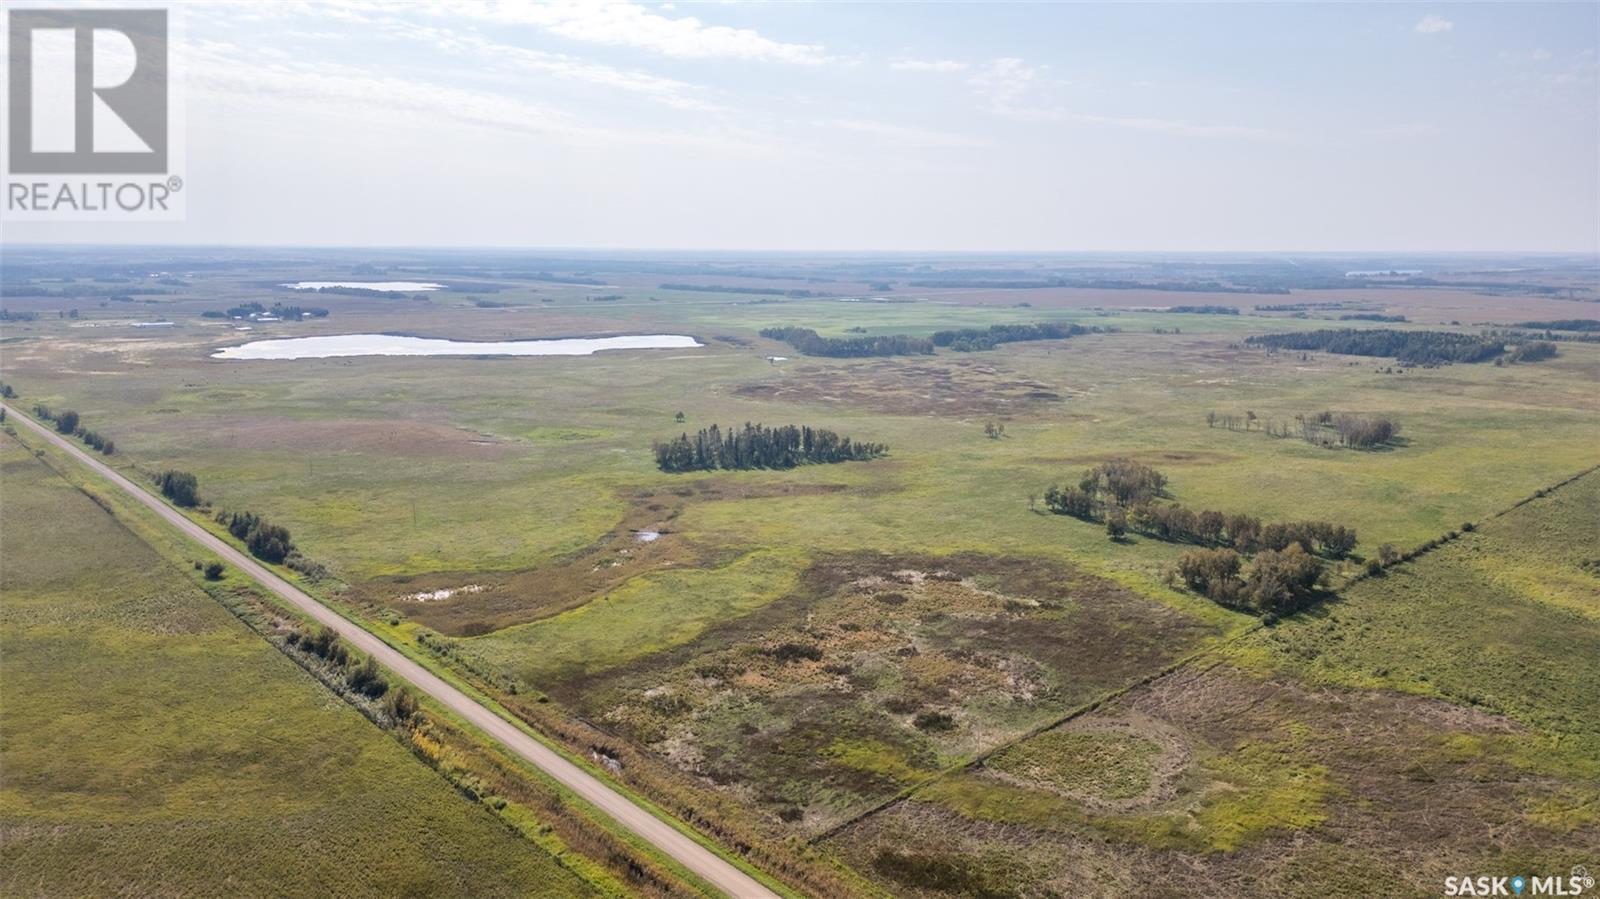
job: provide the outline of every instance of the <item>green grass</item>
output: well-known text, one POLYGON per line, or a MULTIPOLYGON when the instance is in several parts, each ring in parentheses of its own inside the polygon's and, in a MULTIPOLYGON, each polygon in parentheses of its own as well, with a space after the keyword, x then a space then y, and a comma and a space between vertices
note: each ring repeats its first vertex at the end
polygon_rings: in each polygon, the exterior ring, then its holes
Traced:
POLYGON ((1058 730, 1046 732, 1000 752, 985 762, 988 768, 1073 794, 1115 800, 1137 797, 1149 787, 1153 775, 1152 762, 1160 747, 1149 740, 1133 735, 1058 730))
POLYGON ((312 893, 351 895, 589 895, 593 890, 540 849, 516 836, 483 807, 464 798, 396 742, 236 620, 118 522, 8 438, 0 438, 5 495, 0 522, 6 549, 0 567, 0 627, 5 687, 0 706, 3 841, 0 890, 12 895, 182 894, 209 895, 312 893))
POLYGON ((1431 695, 1509 715, 1542 734, 1600 759, 1600 665, 1587 663, 1600 657, 1600 622, 1593 613, 1600 598, 1600 578, 1579 566, 1600 555, 1600 475, 1597 471, 1495 519, 1428 554, 1354 586, 1337 602, 1247 638, 1234 652, 1238 659, 1268 670, 1289 670, 1313 683, 1384 688, 1431 695))

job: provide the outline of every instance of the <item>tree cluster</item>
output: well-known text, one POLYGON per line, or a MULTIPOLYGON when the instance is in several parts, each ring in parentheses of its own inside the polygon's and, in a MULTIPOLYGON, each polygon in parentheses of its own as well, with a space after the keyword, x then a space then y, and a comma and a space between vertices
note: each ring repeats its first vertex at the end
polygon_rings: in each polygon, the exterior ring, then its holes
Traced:
POLYGON ((1378 313, 1350 313, 1338 315, 1340 321, 1369 321, 1389 323, 1407 323, 1407 317, 1403 315, 1390 315, 1378 313))
POLYGON ((1208 412, 1206 420, 1209 427, 1220 427, 1230 430, 1247 430, 1258 429, 1270 436, 1284 438, 1298 435, 1308 443, 1327 447, 1338 446, 1360 449, 1370 449, 1390 444, 1398 437, 1401 428, 1399 422, 1387 416, 1328 412, 1294 415, 1293 423, 1260 418, 1253 410, 1247 410, 1242 418, 1226 413, 1208 412))
POLYGON ((934 345, 960 352, 967 352, 989 350, 1002 343, 1062 339, 1087 333, 1090 329, 1074 324, 1054 322, 1045 322, 1030 324, 997 324, 985 329, 974 328, 934 332, 931 338, 934 345))
POLYGON ((934 353, 934 343, 927 338, 897 335, 839 338, 823 337, 812 329, 800 327, 769 327, 759 332, 762 337, 783 341, 804 355, 841 358, 851 358, 906 355, 925 355, 934 353))
POLYGON ((284 527, 272 524, 252 512, 223 512, 216 514, 217 521, 223 524, 234 537, 243 542, 252 555, 270 563, 282 563, 296 551, 289 531, 284 527))
POLYGON ((1238 307, 1218 305, 1179 305, 1170 307, 1162 311, 1170 313, 1232 315, 1239 315, 1238 307))
POLYGON ((1304 607, 1314 600, 1323 571, 1317 559, 1296 543, 1281 550, 1265 550, 1256 555, 1251 564, 1248 577, 1241 577, 1242 558, 1232 549, 1198 549, 1184 553, 1178 564, 1179 575, 1190 588, 1225 606, 1247 609, 1265 617, 1280 616, 1304 607))
POLYGON ((1554 343, 1547 341, 1529 341, 1515 345, 1506 357, 1505 361, 1511 363, 1530 363, 1554 358, 1558 353, 1554 343))
POLYGON ((161 493, 175 504, 182 507, 193 507, 199 504, 198 481, 192 473, 168 469, 155 476, 155 482, 161 493))
POLYGON ((1118 541, 1129 529, 1166 541, 1194 543, 1204 547, 1184 554, 1178 572, 1190 587, 1224 604, 1251 609, 1263 615, 1281 615, 1310 601, 1322 572, 1316 553, 1339 560, 1348 556, 1357 544, 1357 533, 1344 526, 1316 520, 1266 523, 1248 514, 1192 509, 1177 503, 1157 501, 1164 495, 1168 479, 1153 467, 1119 458, 1087 470, 1076 486, 1051 486, 1043 496, 1050 511, 1091 521, 1104 520, 1108 537, 1118 541), (1254 555, 1248 579, 1239 576, 1246 557, 1254 555))
MULTIPOLYGON (((223 311, 209 310, 201 313, 203 318, 237 318, 241 319, 269 313, 269 309, 259 302, 247 302, 227 309, 223 311)), ((286 306, 279 302, 271 307, 270 314, 286 320, 297 320, 307 317, 318 318, 330 315, 329 309, 318 307, 303 307, 298 305, 286 306)))
POLYGON ((1245 343, 1269 348, 1306 351, 1317 350, 1346 355, 1393 357, 1404 364, 1434 366, 1452 363, 1482 363, 1499 357, 1506 349, 1501 341, 1481 336, 1439 331, 1405 331, 1393 329, 1325 329, 1312 331, 1250 336, 1245 343))
POLYGON ((791 425, 771 427, 746 422, 742 429, 723 431, 716 425, 701 430, 692 438, 685 433, 667 442, 654 444, 657 466, 664 472, 676 472, 723 469, 785 469, 808 463, 824 464, 872 459, 887 454, 888 446, 878 443, 855 442, 830 430, 791 425))
POLYGON ((315 657, 328 664, 350 692, 371 700, 385 700, 382 707, 391 720, 398 724, 408 723, 418 713, 418 704, 414 695, 404 688, 392 688, 381 669, 372 656, 360 656, 350 650, 336 633, 327 627, 319 627, 313 630, 301 625, 284 636, 288 646, 315 657))

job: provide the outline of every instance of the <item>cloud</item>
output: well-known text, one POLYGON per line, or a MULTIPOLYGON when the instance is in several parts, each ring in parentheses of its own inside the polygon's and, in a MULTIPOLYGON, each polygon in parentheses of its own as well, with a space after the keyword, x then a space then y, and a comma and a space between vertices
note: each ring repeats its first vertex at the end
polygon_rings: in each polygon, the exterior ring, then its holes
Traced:
POLYGON ((962 72, 971 68, 967 63, 953 60, 927 60, 908 58, 896 58, 889 63, 890 68, 897 71, 947 73, 962 72))
POLYGON ((1109 116, 1079 114, 1071 116, 1074 121, 1120 127, 1184 137, 1215 138, 1241 138, 1263 140, 1276 140, 1284 138, 1281 133, 1267 129, 1248 126, 1217 124, 1204 124, 1156 118, 1109 116))
POLYGON ((1549 50, 1542 48, 1537 48, 1531 52, 1531 59, 1538 62, 1547 61, 1551 59, 1554 55, 1549 50))
POLYGON ((1040 77, 1045 69, 1029 65, 1019 58, 1005 57, 990 61, 970 77, 969 83, 979 95, 985 99, 991 111, 997 114, 1021 118, 1059 118, 1062 110, 1034 102, 1035 89, 1046 82, 1040 77))
POLYGON ((190 42, 185 56, 190 97, 212 101, 236 115, 250 118, 272 107, 301 126, 316 116, 359 121, 372 128, 387 123, 424 128, 461 125, 536 136, 559 143, 591 147, 606 147, 620 144, 682 146, 739 153, 764 153, 771 150, 752 133, 735 129, 704 129, 622 128, 582 121, 566 110, 504 93, 441 84, 410 75, 402 77, 368 67, 332 62, 311 62, 290 58, 264 58, 244 47, 226 42, 202 40, 190 42))
POLYGON ((1424 34, 1434 34, 1452 31, 1455 26, 1455 22, 1433 14, 1427 14, 1414 25, 1413 31, 1424 34))
POLYGON ((849 131, 877 138, 887 143, 908 147, 927 148, 972 148, 992 146, 988 141, 966 134, 934 130, 870 120, 842 119, 817 123, 821 127, 849 131))
POLYGON ((671 17, 626 0, 552 0, 548 2, 504 2, 485 3, 474 0, 449 0, 427 8, 441 12, 503 23, 533 25, 560 36, 580 42, 645 49, 665 56, 687 59, 728 59, 816 65, 831 61, 821 45, 782 42, 770 39, 751 29, 707 24, 692 16, 671 17))

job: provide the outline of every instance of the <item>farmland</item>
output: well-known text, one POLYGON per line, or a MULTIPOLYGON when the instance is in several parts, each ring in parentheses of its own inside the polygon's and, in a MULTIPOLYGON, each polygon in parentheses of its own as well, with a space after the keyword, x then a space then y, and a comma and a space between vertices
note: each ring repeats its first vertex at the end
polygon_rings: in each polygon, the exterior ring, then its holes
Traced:
MULTIPOLYGON (((761 865, 792 864, 801 891, 1001 895, 1067 892, 1090 870, 1107 896, 1159 871, 1181 893, 1351 891, 1380 875, 1429 892, 1443 874, 1504 861, 1550 871, 1596 854, 1593 668, 1569 663, 1596 654, 1597 474, 1496 515, 1598 463, 1600 344, 1572 339, 1543 362, 1412 367, 1387 359, 1258 346, 1249 337, 1343 327, 1484 332, 1521 321, 1592 314, 1589 295, 1356 286, 1258 295, 1187 290, 914 286, 905 274, 886 292, 839 261, 770 262, 771 275, 639 273, 618 262, 471 260, 321 256, 245 253, 189 272, 182 259, 149 259, 143 269, 180 272, 182 284, 132 302, 19 294, 5 305, 34 317, 6 324, 2 374, 18 408, 71 409, 117 445, 107 462, 139 480, 169 469, 196 475, 203 519, 245 509, 286 527, 313 568, 283 574, 427 663, 480 689, 552 739, 761 865), (1040 497, 1112 459, 1151 465, 1166 477, 1162 501, 1282 522, 1317 519, 1353 529, 1360 538, 1349 558, 1324 558, 1327 601, 1277 622, 1217 604, 1172 576, 1188 544, 1047 512, 1040 497), (701 346, 564 357, 439 356, 230 361, 212 353, 250 339, 364 333, 486 340, 637 334, 692 335, 701 346), (661 472, 653 445, 718 424, 725 434, 747 423, 817 427, 889 448, 883 456, 785 468, 661 472), (1083 326, 1070 337, 865 359, 808 356, 760 331, 791 326, 841 340, 1042 322, 1083 326), (1399 435, 1372 449, 1322 446, 1278 431, 1324 412, 1392 418, 1399 435), (281 282, 348 278, 356 263, 379 266, 383 278, 446 284, 415 296, 285 292, 281 282), (294 299, 331 310, 300 322, 218 319, 204 311, 294 299), (1457 537, 1369 577, 1384 545, 1405 552, 1454 531, 1457 537), (1407 323, 1340 320, 1353 312, 1407 317, 1407 323), (1164 309, 1237 306, 1239 315, 1164 309)), ((20 272, 45 291, 76 262, 43 251, 20 272)))
POLYGON ((434 895, 597 895, 597 890, 540 848, 523 841, 242 624, 128 529, 8 437, 0 437, 6 496, 0 526, 6 549, 0 574, 7 599, 0 622, 5 648, 5 696, 0 708, 6 782, 0 793, 0 881, 9 895, 172 893, 218 895, 296 891, 378 896, 418 889, 434 895), (94 568, 72 562, 93 557, 94 568))

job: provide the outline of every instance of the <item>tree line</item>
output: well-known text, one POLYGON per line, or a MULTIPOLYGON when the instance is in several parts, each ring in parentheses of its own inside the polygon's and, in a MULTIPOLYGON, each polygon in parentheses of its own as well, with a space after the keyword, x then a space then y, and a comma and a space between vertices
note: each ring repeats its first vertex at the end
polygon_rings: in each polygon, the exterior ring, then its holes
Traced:
POLYGON ((1161 311, 1168 313, 1206 314, 1227 315, 1239 315, 1239 309, 1233 306, 1215 305, 1179 305, 1169 307, 1161 311))
POLYGON ((822 337, 815 330, 801 327, 768 327, 759 332, 762 337, 783 341, 804 355, 841 358, 907 355, 925 355, 934 353, 934 344, 930 339, 905 335, 889 335, 841 338, 822 337))
POLYGON ((931 337, 933 345, 947 348, 960 352, 989 350, 1002 343, 1060 339, 1082 334, 1089 333, 1090 329, 1080 325, 1054 322, 1042 322, 1031 324, 997 324, 985 329, 974 328, 937 331, 931 337))
MULTIPOLYGON (((92 448, 107 456, 115 453, 115 445, 113 440, 82 426, 79 413, 72 410, 65 410, 58 413, 43 404, 35 404, 33 411, 38 418, 44 421, 53 423, 57 431, 64 435, 76 437, 92 448)), ((15 393, 5 393, 8 398, 15 393)))
POLYGON ((231 535, 245 544, 246 548, 256 557, 274 564, 282 563, 296 550, 289 531, 284 527, 272 524, 257 514, 250 512, 235 512, 219 511, 215 519, 225 526, 231 535))
POLYGON ((791 425, 772 427, 747 423, 741 429, 724 432, 716 425, 701 430, 692 438, 685 433, 667 442, 653 445, 658 469, 667 472, 678 472, 723 469, 787 469, 803 464, 824 464, 872 459, 887 454, 888 446, 880 443, 855 442, 830 430, 791 425))
POLYGON ((1497 339, 1453 332, 1429 331, 1405 331, 1393 329, 1324 329, 1312 331, 1249 336, 1245 343, 1275 349, 1300 350, 1317 350, 1346 355, 1393 357, 1403 364, 1433 366, 1454 363, 1481 363, 1497 358, 1505 351, 1505 344, 1497 339))
POLYGON ((1184 554, 1178 572, 1192 588, 1223 604, 1248 608, 1265 615, 1281 615, 1310 599, 1323 572, 1317 553, 1333 559, 1345 559, 1359 542, 1354 529, 1319 520, 1263 523, 1257 516, 1206 509, 1194 510, 1175 502, 1159 502, 1166 495, 1167 479, 1158 469, 1127 459, 1113 459, 1087 470, 1076 485, 1053 485, 1044 492, 1045 506, 1052 512, 1089 521, 1103 521, 1111 539, 1120 539, 1129 529, 1163 541, 1194 543, 1207 548, 1184 554), (1255 555, 1248 578, 1238 577, 1246 555, 1255 555))
POLYGON ((395 724, 406 724, 418 713, 418 704, 414 695, 404 688, 392 689, 374 658, 370 656, 360 656, 348 649, 337 633, 326 627, 318 627, 315 631, 301 625, 285 634, 284 641, 288 647, 318 658, 327 664, 350 692, 374 701, 384 699, 383 710, 395 724))
POLYGON ((1260 418, 1253 410, 1246 410, 1242 418, 1232 414, 1208 412, 1206 418, 1208 427, 1220 427, 1230 430, 1260 430, 1270 436, 1281 438, 1297 436, 1312 444, 1327 447, 1337 446, 1360 449, 1371 449, 1389 444, 1396 440, 1401 429, 1399 422, 1387 416, 1338 413, 1326 410, 1318 413, 1294 415, 1293 423, 1260 418))
MULTIPOLYGON (((331 313, 328 309, 319 307, 303 307, 298 305, 286 306, 279 302, 271 307, 270 313, 286 320, 297 320, 307 317, 317 318, 326 317, 331 313)), ((203 318, 219 319, 228 318, 248 318, 253 315, 268 313, 269 309, 259 302, 247 302, 222 311, 208 310, 201 313, 203 318)))
POLYGON ((664 283, 659 285, 659 289, 666 290, 778 296, 797 299, 814 298, 827 298, 835 296, 834 294, 813 291, 805 289, 762 288, 719 285, 701 285, 682 283, 664 283))

